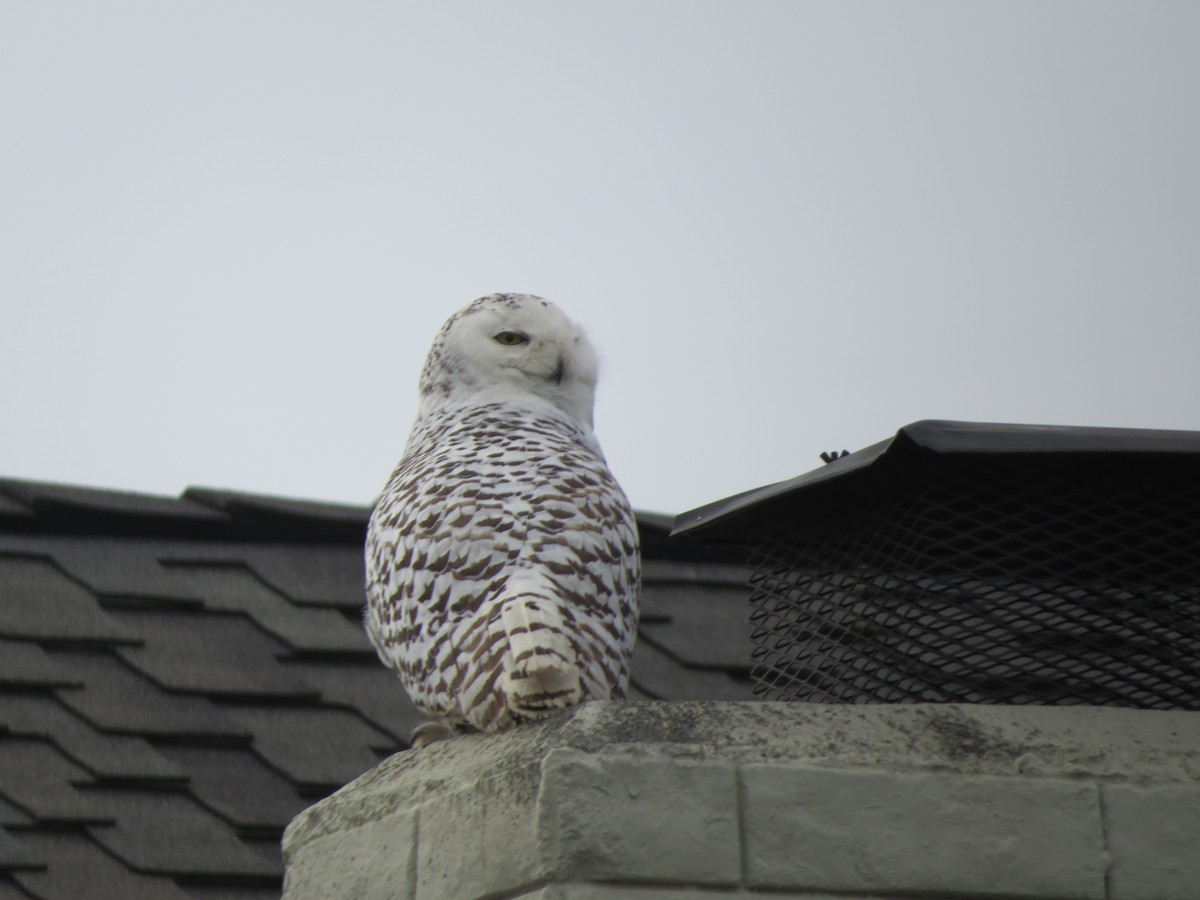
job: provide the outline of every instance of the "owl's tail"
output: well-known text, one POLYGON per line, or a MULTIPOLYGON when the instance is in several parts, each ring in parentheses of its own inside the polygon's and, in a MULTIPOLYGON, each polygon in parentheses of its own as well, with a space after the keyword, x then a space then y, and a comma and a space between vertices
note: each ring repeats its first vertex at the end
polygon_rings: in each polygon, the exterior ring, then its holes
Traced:
POLYGON ((552 714, 583 702, 584 688, 576 649, 571 639, 570 627, 554 600, 532 592, 518 595, 505 601, 501 609, 500 622, 509 641, 498 683, 510 713, 517 718, 535 718, 552 714))

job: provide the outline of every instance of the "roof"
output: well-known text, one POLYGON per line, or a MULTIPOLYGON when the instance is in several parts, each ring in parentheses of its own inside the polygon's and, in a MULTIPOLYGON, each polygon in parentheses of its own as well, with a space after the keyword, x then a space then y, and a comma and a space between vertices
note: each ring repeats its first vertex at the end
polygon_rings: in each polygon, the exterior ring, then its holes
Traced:
MULTIPOLYGON (((281 886, 280 836, 291 817, 400 749, 420 719, 392 674, 378 662, 360 626, 363 597, 362 543, 369 509, 193 488, 174 498, 0 479, 0 897, 243 900, 279 897, 281 886)), ((751 699, 745 570, 735 561, 667 536, 669 518, 641 513, 645 580, 632 695, 652 699, 751 699)))
POLYGON ((790 503, 810 491, 857 481, 867 472, 902 473, 920 461, 933 457, 956 458, 1007 455, 1102 458, 1116 456, 1177 457, 1194 456, 1200 460, 1200 432, 1111 428, 981 423, 934 420, 923 420, 902 427, 895 436, 830 462, 822 467, 791 479, 755 489, 677 515, 672 533, 715 543, 739 543, 745 534, 745 524, 790 503))

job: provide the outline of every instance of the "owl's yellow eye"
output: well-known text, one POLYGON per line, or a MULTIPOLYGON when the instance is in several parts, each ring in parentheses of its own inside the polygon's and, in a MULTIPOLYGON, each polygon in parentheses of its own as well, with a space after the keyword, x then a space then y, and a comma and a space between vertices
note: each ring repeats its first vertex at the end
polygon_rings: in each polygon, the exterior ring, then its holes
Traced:
POLYGON ((494 340, 503 345, 510 346, 516 346, 528 342, 528 337, 524 333, 513 331, 504 331, 494 335, 494 340))

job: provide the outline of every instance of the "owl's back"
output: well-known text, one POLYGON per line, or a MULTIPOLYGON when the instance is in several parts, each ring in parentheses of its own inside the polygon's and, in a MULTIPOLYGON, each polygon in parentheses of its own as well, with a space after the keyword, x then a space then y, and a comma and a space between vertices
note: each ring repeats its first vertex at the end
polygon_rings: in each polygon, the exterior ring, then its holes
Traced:
POLYGON ((382 659, 397 670, 414 703, 427 714, 450 723, 492 730, 594 699, 620 698, 625 694, 637 617, 639 570, 636 525, 628 501, 610 473, 588 429, 545 404, 497 402, 446 406, 419 420, 406 451, 371 516, 367 542, 368 596, 367 629, 382 659))

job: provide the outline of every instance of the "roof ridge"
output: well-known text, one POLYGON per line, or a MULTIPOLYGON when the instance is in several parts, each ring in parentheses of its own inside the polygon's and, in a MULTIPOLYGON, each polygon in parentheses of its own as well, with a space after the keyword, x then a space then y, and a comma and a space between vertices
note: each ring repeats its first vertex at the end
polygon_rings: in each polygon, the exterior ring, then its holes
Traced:
POLYGON ((362 541, 371 507, 324 501, 297 499, 227 489, 188 487, 178 497, 134 491, 0 477, 0 532, 11 533, 125 535, 254 541, 345 543, 362 541))

